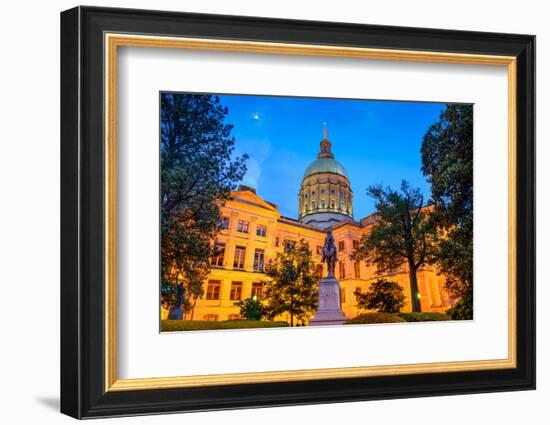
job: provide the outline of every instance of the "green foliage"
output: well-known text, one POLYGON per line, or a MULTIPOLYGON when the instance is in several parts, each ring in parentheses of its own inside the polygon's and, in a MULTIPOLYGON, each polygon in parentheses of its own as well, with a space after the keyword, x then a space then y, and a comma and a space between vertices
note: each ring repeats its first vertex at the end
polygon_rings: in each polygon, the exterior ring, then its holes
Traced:
POLYGON ((161 98, 161 243, 162 304, 166 306, 172 304, 175 287, 181 280, 186 288, 184 304, 186 309, 192 308, 197 299, 203 295, 203 282, 210 270, 211 242, 218 232, 219 207, 246 172, 246 155, 232 160, 234 140, 230 135, 232 127, 224 122, 227 111, 214 96, 162 93, 161 98))
POLYGON ((234 304, 240 308, 240 314, 243 319, 250 320, 260 320, 264 315, 264 309, 262 303, 254 297, 252 297, 240 301, 234 304))
POLYGON ((403 289, 398 283, 384 279, 378 279, 372 283, 369 290, 365 293, 357 292, 353 293, 358 297, 358 307, 370 310, 375 310, 379 312, 394 313, 398 313, 402 307, 404 307, 406 297, 405 297, 403 289))
POLYGON ((263 328, 288 327, 288 323, 283 321, 265 321, 243 320, 213 321, 183 320, 161 320, 161 332, 182 331, 207 330, 236 329, 263 328))
POLYGON ((300 240, 296 245, 287 245, 282 253, 278 253, 274 261, 270 261, 266 268, 266 273, 272 280, 266 284, 265 298, 266 302, 265 309, 266 316, 270 319, 287 312, 290 316, 290 326, 294 326, 295 318, 304 323, 316 311, 318 298, 318 280, 311 251, 304 241, 300 240))
POLYGON ((418 188, 411 187, 406 181, 402 181, 400 191, 395 191, 389 187, 373 186, 369 187, 367 192, 376 202, 376 216, 377 220, 371 227, 371 231, 363 236, 358 247, 352 255, 352 259, 359 260, 365 260, 368 265, 376 265, 378 273, 381 274, 398 271, 404 262, 408 265, 410 282, 413 311, 420 311, 420 303, 416 273, 417 269, 427 262, 432 254, 432 243, 434 236, 434 229, 421 192, 418 188))
POLYGON ((458 302, 451 308, 445 312, 454 320, 473 320, 473 292, 469 287, 465 287, 463 294, 458 302))
POLYGON ((406 321, 394 313, 366 313, 358 316, 345 322, 344 325, 361 324, 389 323, 395 323, 404 322, 406 321))
POLYGON ((432 312, 422 312, 418 313, 410 312, 398 313, 398 316, 408 322, 413 322, 436 321, 446 321, 451 320, 451 317, 445 314, 432 312))
POLYGON ((454 319, 473 319, 473 109, 471 105, 448 105, 441 114, 438 122, 431 126, 424 137, 421 150, 422 156, 422 170, 431 184, 433 204, 433 217, 439 236, 433 261, 446 277, 446 288, 454 298, 460 299, 458 304, 449 312, 454 319))

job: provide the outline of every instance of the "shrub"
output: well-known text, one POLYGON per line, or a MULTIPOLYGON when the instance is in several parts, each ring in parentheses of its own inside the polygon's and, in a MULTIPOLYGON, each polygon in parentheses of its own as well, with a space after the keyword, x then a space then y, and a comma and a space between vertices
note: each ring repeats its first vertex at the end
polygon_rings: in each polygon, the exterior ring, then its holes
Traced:
POLYGON ((369 290, 365 293, 357 292, 353 293, 358 297, 358 307, 370 310, 376 310, 377 312, 394 313, 398 313, 404 305, 406 297, 405 297, 403 289, 397 282, 389 281, 385 279, 378 279, 372 283, 369 290))
POLYGON ((405 320, 396 314, 392 313, 366 313, 358 316, 345 322, 346 325, 353 324, 362 324, 385 323, 394 323, 405 322, 405 320))
POLYGON ((431 312, 409 312, 407 313, 399 313, 398 316, 408 322, 414 322, 435 321, 444 321, 449 320, 452 318, 446 314, 431 312))
POLYGON ((255 297, 251 297, 233 304, 240 308, 240 313, 241 317, 248 320, 252 320, 259 321, 264 315, 264 309, 260 301, 255 297))
POLYGON ((186 320, 161 320, 161 331, 165 332, 178 331, 209 330, 234 329, 260 328, 289 327, 288 323, 283 321, 265 321, 243 320, 214 321, 186 320))

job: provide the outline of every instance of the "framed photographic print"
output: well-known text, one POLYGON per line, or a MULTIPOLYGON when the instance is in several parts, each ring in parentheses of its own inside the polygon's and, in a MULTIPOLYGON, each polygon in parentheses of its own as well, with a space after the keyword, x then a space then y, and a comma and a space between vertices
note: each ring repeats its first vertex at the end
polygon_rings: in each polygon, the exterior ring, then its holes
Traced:
POLYGON ((88 7, 79 7, 61 13, 61 155, 62 169, 61 412, 81 418, 531 389, 535 388, 535 329, 534 36, 88 7))

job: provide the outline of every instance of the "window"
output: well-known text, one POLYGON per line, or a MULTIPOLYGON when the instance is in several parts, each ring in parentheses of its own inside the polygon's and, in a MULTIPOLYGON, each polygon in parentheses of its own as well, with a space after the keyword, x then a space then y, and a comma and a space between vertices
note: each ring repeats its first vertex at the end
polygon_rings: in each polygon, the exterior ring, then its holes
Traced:
POLYGON ((357 261, 355 262, 354 263, 354 272, 355 278, 360 278, 360 263, 361 262, 357 261))
POLYGON ((214 267, 223 267, 223 263, 225 254, 225 244, 223 243, 216 243, 214 247, 214 255, 211 259, 211 265, 214 267))
POLYGON ((218 227, 221 229, 228 229, 229 227, 229 217, 225 216, 221 216, 218 222, 218 227))
POLYGON ((245 256, 246 248, 242 246, 236 246, 235 249, 234 262, 233 267, 239 269, 243 269, 244 267, 245 256))
POLYGON ((257 224, 256 235, 259 236, 265 237, 266 235, 266 226, 264 225, 259 224, 258 226, 257 224))
POLYGON ((320 246, 316 246, 316 253, 317 255, 321 255, 322 253, 322 248, 324 247, 320 246))
POLYGON ((344 251, 345 249, 345 243, 344 241, 340 241, 338 244, 338 250, 340 251, 344 251))
POLYGON ((325 190, 324 189, 319 192, 322 194, 326 193, 325 192, 325 190))
POLYGON ((340 289, 340 303, 342 304, 346 302, 345 295, 345 289, 346 288, 342 287, 340 289))
POLYGON ((251 296, 252 298, 256 297, 257 300, 261 300, 263 295, 264 283, 262 282, 254 282, 252 285, 252 289, 251 296))
POLYGON ((276 237, 275 240, 275 246, 278 247, 279 247, 279 237, 276 237))
POLYGON ((249 223, 248 221, 242 220, 238 220, 237 231, 240 232, 244 233, 248 233, 249 223))
POLYGON ((240 314, 229 314, 227 320, 240 320, 241 318, 240 314))
POLYGON ((292 249, 295 245, 295 241, 290 240, 286 240, 285 239, 284 244, 285 249, 292 249))
POLYGON ((316 277, 320 280, 322 278, 323 270, 323 265, 321 264, 317 264, 315 269, 315 273, 316 277))
POLYGON ((264 249, 255 248, 254 259, 254 263, 253 267, 254 271, 264 272, 264 249))
POLYGON ((324 210, 325 206, 325 201, 322 201, 321 204, 321 208, 323 208, 324 210))
POLYGON ((361 292, 361 288, 360 287, 356 287, 354 292, 356 303, 359 303, 360 301, 361 292))
POLYGON ((242 288, 242 282, 232 282, 231 286, 230 299, 235 301, 241 300, 242 288))
POLYGON ((333 190, 335 189, 331 190, 331 194, 335 194, 335 190, 333 190))
POLYGON ((340 260, 339 265, 340 279, 344 279, 346 277, 345 274, 345 264, 342 260, 341 262, 340 260))
POLYGON ((311 194, 313 197, 315 195, 315 191, 312 191, 311 194))
POLYGON ((216 314, 207 314, 203 316, 203 320, 208 321, 218 321, 218 315, 216 314))
POLYGON ((331 207, 330 205, 331 209, 333 209, 335 208, 335 203, 333 202, 331 202, 331 207))
POLYGON ((208 283, 206 297, 207 300, 219 300, 220 298, 220 293, 221 281, 211 280, 208 283))
POLYGON ((316 204, 314 200, 312 203, 312 209, 315 209, 316 208, 316 204))
POLYGON ((359 248, 359 241, 357 240, 353 240, 353 249, 356 250, 359 248))

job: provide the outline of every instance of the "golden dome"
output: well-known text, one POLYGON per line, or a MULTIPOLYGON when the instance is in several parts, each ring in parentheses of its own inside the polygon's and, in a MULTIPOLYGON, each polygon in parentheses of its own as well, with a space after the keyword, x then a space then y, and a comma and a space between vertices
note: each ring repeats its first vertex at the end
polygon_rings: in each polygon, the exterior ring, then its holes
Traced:
POLYGON ((333 158, 328 158, 322 157, 312 162, 307 168, 304 174, 304 178, 314 174, 323 173, 332 173, 341 175, 349 179, 345 169, 341 163, 337 161, 333 158))

